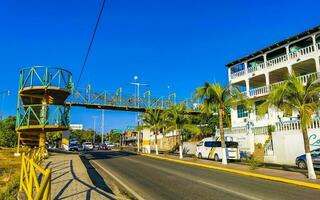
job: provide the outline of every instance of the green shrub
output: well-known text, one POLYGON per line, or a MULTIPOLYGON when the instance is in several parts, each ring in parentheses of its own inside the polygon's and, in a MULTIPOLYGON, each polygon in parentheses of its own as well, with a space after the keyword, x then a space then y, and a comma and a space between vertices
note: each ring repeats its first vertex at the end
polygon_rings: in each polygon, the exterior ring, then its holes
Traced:
POLYGON ((253 170, 257 169, 257 168, 262 166, 262 163, 258 160, 253 157, 255 156, 251 156, 248 161, 250 169, 253 170))
POLYGON ((17 198, 18 191, 19 187, 19 175, 16 175, 12 176, 7 184, 4 192, 2 193, 0 193, 0 200, 16 200, 17 198))

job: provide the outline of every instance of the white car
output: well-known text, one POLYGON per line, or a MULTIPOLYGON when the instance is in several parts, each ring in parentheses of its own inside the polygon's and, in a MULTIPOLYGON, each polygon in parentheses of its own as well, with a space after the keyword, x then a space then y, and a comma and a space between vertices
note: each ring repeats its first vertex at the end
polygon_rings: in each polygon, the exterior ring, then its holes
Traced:
POLYGON ((93 150, 93 146, 92 142, 85 142, 81 145, 83 146, 83 150, 93 150))
MULTIPOLYGON (((212 159, 216 160, 214 161, 218 161, 223 158, 222 157, 222 152, 221 141, 219 141, 214 138, 210 137, 211 138, 206 138, 201 141, 201 142, 197 144, 196 151, 195 155, 199 158, 212 159)), ((238 147, 238 143, 236 142, 230 141, 226 141, 226 147, 227 159, 232 160, 239 160, 240 158, 240 153, 238 147)))
POLYGON ((114 148, 115 146, 115 144, 111 142, 105 142, 105 144, 106 144, 108 148, 114 148))

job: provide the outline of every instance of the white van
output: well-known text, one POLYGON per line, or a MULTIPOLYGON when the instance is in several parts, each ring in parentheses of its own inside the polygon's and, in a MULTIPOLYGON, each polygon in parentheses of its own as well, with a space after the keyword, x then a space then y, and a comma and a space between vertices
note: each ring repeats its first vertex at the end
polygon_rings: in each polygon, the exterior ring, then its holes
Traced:
MULTIPOLYGON (((196 151, 195 155, 199 158, 212 159, 216 160, 214 161, 220 161, 218 160, 222 159, 222 154, 221 141, 215 139, 215 138, 209 137, 211 138, 206 138, 201 141, 201 142, 197 144, 196 151)), ((240 158, 240 152, 238 148, 238 144, 237 142, 229 141, 225 141, 226 145, 226 147, 227 159, 232 160, 239 160, 240 158)))

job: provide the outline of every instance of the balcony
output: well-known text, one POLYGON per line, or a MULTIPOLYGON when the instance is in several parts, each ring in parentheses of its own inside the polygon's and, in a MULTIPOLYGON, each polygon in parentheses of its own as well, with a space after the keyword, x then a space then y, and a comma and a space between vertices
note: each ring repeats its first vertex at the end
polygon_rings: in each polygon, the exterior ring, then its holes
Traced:
MULTIPOLYGON (((284 81, 280 81, 282 82, 279 82, 272 84, 256 88, 249 91, 249 97, 258 97, 266 95, 270 92, 273 87, 278 85, 284 83, 284 81)), ((309 78, 315 78, 320 77, 320 73, 316 72, 312 73, 297 77, 305 84, 306 84, 309 78)))
MULTIPOLYGON (((309 56, 316 51, 314 45, 310 45, 293 52, 292 52, 288 54, 279 56, 270 60, 267 60, 266 63, 261 63, 251 67, 248 67, 247 70, 242 70, 231 74, 231 79, 234 79, 245 76, 246 74, 250 74, 264 69, 270 69, 286 65, 288 65, 290 61, 299 59, 303 59, 309 56)), ((320 43, 317 43, 316 46, 319 51, 320 49, 320 43)))

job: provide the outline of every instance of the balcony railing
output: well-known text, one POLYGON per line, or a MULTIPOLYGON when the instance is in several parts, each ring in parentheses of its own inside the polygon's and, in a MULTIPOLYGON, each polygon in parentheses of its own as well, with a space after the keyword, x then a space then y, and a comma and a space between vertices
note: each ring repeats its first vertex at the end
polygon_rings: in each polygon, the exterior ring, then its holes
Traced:
POLYGON ((265 68, 265 64, 263 63, 259 63, 261 64, 258 64, 255 66, 248 68, 248 73, 253 73, 253 72, 261 70, 265 68))
MULTIPOLYGON (((285 131, 300 130, 301 128, 300 121, 298 120, 294 120, 290 121, 282 122, 277 122, 276 125, 276 131, 285 131)), ((308 127, 308 129, 319 129, 320 127, 320 120, 318 119, 313 119, 311 123, 308 127)))
POLYGON ((300 49, 295 52, 290 53, 289 55, 290 59, 294 59, 302 57, 311 53, 315 51, 313 50, 315 50, 313 45, 311 45, 300 49))
MULTIPOLYGON (((272 84, 260 87, 250 90, 249 94, 251 98, 252 97, 257 97, 262 96, 267 94, 271 91, 272 87, 276 86, 285 82, 283 81, 272 84)), ((320 73, 316 72, 314 73, 312 73, 297 77, 303 82, 301 83, 306 84, 309 79, 311 78, 315 78, 320 77, 320 73)))
POLYGON ((245 74, 245 70, 242 70, 231 74, 231 77, 232 79, 243 76, 245 74))
MULTIPOLYGON (((251 73, 267 68, 275 67, 279 66, 279 65, 287 62, 292 59, 295 59, 302 58, 309 55, 314 52, 315 52, 315 48, 314 45, 311 45, 300 49, 295 52, 289 53, 289 55, 282 55, 267 61, 267 65, 266 67, 264 63, 261 63, 255 66, 247 68, 247 72, 244 70, 237 72, 231 74, 231 79, 234 79, 243 76, 247 73, 251 73)), ((316 45, 317 49, 319 49, 320 51, 320 43, 317 43, 316 45)))
POLYGON ((286 62, 288 59, 287 55, 283 55, 278 57, 277 57, 267 61, 267 67, 272 67, 282 63, 286 62))

